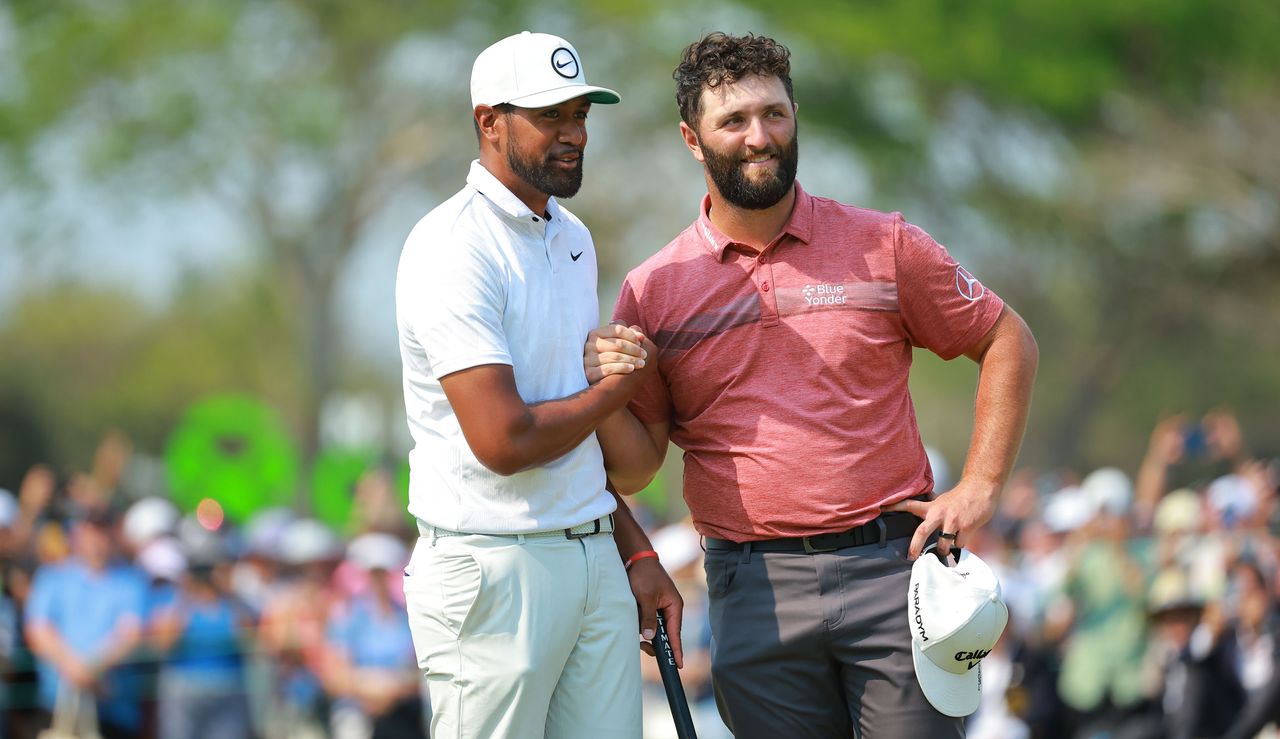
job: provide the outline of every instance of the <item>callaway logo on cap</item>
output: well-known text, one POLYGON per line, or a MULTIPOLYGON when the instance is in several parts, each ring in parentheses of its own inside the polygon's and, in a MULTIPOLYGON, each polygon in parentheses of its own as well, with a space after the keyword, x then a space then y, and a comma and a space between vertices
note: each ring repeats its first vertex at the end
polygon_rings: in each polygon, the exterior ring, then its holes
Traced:
POLYGON ((568 41, 553 35, 526 31, 498 41, 479 54, 473 66, 471 88, 473 106, 509 104, 524 108, 538 108, 556 105, 584 94, 592 103, 611 104, 620 102, 620 96, 612 90, 587 84, 581 59, 576 50, 568 41))
POLYGON ((1001 599, 1000 585, 991 569, 978 556, 962 549, 955 567, 948 567, 929 547, 913 565, 907 604, 908 621, 912 636, 913 660, 918 680, 926 697, 935 708, 945 715, 959 717, 970 715, 978 709, 981 690, 980 661, 990 653, 1007 624, 1009 611, 1001 599))

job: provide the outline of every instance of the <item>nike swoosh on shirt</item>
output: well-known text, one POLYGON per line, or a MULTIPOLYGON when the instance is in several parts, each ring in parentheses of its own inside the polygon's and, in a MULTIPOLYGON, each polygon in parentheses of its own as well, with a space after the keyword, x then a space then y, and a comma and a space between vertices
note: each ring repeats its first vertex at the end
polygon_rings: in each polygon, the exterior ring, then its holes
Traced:
POLYGON ((568 66, 574 62, 572 60, 568 60, 563 63, 556 63, 556 67, 559 68, 563 68, 568 66))
POLYGON ((571 253, 571 259, 576 262, 579 258, 580 257, 582 256, 583 252, 578 252, 580 253, 574 254, 571 253))

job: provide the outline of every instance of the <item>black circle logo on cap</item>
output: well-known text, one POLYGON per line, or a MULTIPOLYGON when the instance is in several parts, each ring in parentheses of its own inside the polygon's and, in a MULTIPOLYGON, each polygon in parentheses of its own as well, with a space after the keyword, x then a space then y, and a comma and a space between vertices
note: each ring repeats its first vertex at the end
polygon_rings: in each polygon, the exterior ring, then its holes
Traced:
POLYGON ((579 73, 579 66, 578 61, 572 51, 565 47, 559 47, 552 53, 551 62, 554 69, 560 76, 571 79, 576 78, 579 73))

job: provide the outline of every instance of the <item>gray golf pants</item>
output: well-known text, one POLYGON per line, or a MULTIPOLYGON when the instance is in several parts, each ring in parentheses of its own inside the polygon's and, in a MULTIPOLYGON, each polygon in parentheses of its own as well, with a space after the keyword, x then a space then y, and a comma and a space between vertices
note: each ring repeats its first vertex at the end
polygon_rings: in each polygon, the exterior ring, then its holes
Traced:
POLYGON ((964 737, 963 720, 942 715, 927 702, 915 678, 906 613, 911 564, 906 555, 909 537, 817 554, 708 550, 705 563, 710 601, 713 682, 721 714, 737 739, 815 738, 902 739, 964 737))

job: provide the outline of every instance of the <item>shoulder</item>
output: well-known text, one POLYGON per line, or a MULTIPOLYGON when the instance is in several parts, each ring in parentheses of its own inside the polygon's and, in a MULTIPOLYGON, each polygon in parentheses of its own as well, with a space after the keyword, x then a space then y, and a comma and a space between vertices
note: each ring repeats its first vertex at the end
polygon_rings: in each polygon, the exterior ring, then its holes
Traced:
POLYGON ((466 187, 434 208, 417 222, 406 239, 401 257, 402 261, 430 258, 434 259, 464 251, 475 251, 490 240, 481 237, 485 232, 491 229, 494 215, 479 193, 470 187, 466 187))
POLYGON ((900 212, 886 212, 841 202, 833 199, 809 195, 815 226, 824 229, 834 227, 844 229, 852 228, 864 232, 868 231, 892 238, 905 222, 900 212))
POLYGON ((412 284, 414 295, 421 296, 425 286, 454 280, 460 274, 479 275, 486 281, 502 273, 508 257, 502 246, 503 239, 494 237, 494 230, 502 225, 494 223, 495 216, 480 194, 468 188, 459 193, 424 216, 411 231, 401 253, 398 268, 398 293, 412 284))
POLYGON ((678 234, 668 243, 629 272, 625 282, 634 289, 639 290, 646 286, 667 283, 678 277, 678 271, 673 268, 701 260, 714 261, 714 256, 708 244, 698 229, 699 223, 695 221, 678 234))
POLYGON ((39 591, 54 588, 67 579, 70 566, 68 562, 63 562, 44 564, 35 570, 32 580, 32 589, 39 591))

